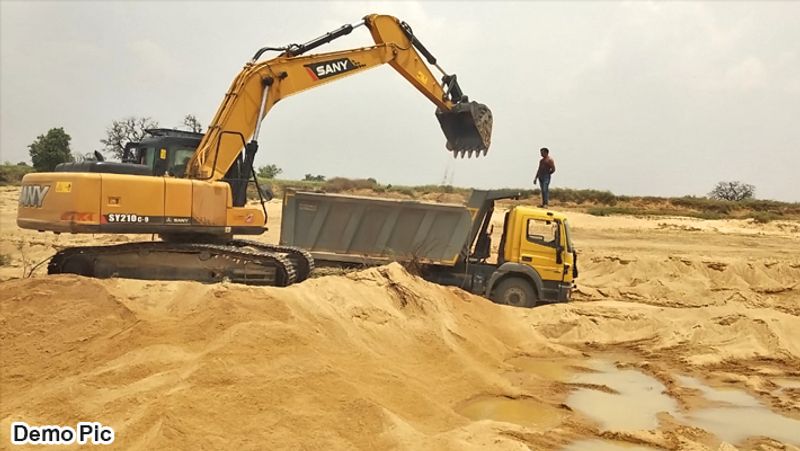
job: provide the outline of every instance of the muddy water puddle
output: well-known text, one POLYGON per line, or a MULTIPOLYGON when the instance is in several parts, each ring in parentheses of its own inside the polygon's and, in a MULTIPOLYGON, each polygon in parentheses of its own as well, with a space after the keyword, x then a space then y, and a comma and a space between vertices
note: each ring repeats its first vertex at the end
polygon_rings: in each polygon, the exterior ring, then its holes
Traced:
POLYGON ((576 374, 569 381, 573 383, 586 384, 610 388, 614 393, 607 392, 592 388, 580 388, 572 392, 567 399, 566 404, 596 421, 604 430, 629 431, 658 428, 657 414, 662 411, 675 415, 678 410, 677 402, 664 393, 666 387, 657 380, 639 371, 631 369, 618 369, 613 362, 602 360, 589 361, 589 367, 596 371, 576 374))
MULTIPOLYGON (((581 361, 569 360, 538 360, 529 358, 510 362, 525 372, 575 385, 565 402, 571 409, 595 421, 602 430, 617 431, 653 430, 659 427, 659 414, 663 412, 671 415, 678 423, 699 427, 730 443, 737 444, 751 437, 767 437, 795 445, 800 445, 800 421, 773 412, 753 396, 742 390, 713 388, 695 378, 676 374, 675 382, 684 387, 698 390, 709 406, 683 412, 676 400, 666 393, 666 387, 658 380, 636 369, 620 368, 611 360, 596 358, 581 361)), ((519 424, 533 423, 541 427, 558 424, 563 418, 558 409, 532 401, 535 405, 518 404, 520 400, 497 401, 496 397, 495 400, 473 406, 479 417, 513 422, 519 424), (530 419, 524 418, 529 407, 532 411, 530 419)), ((641 446, 606 440, 586 440, 573 443, 565 449, 571 451, 586 449, 600 450, 649 449, 641 446)), ((779 386, 794 388, 798 383, 797 379, 775 380, 779 386)))
POLYGON ((681 420, 689 424, 701 427, 713 433, 723 440, 733 443, 737 443, 754 436, 764 436, 795 445, 800 445, 800 421, 780 415, 768 409, 756 398, 741 390, 712 388, 694 378, 683 376, 677 376, 678 381, 686 387, 699 390, 707 400, 718 403, 718 406, 691 411, 683 415, 681 420))
POLYGON ((474 420, 490 420, 513 423, 539 430, 548 430, 558 425, 566 415, 557 408, 530 398, 511 398, 499 396, 484 396, 470 400, 457 409, 460 414, 474 420))
POLYGON ((763 436, 794 444, 800 444, 800 421, 782 416, 768 409, 756 398, 742 390, 713 388, 692 377, 677 375, 676 380, 680 385, 700 391, 704 399, 711 403, 712 407, 682 412, 673 398, 666 394, 664 385, 657 380, 637 370, 617 368, 612 362, 600 360, 591 362, 590 367, 599 372, 576 374, 569 382, 606 386, 617 393, 610 393, 590 388, 581 388, 573 392, 567 399, 567 405, 595 420, 604 430, 627 431, 658 428, 658 413, 663 412, 669 413, 679 422, 687 425, 700 427, 714 434, 719 438, 730 443, 738 443, 750 437, 763 436))
POLYGON ((576 359, 539 359, 523 356, 510 359, 506 362, 513 365, 520 370, 528 374, 532 374, 546 379, 562 381, 567 380, 575 370, 581 366, 580 361, 576 359))

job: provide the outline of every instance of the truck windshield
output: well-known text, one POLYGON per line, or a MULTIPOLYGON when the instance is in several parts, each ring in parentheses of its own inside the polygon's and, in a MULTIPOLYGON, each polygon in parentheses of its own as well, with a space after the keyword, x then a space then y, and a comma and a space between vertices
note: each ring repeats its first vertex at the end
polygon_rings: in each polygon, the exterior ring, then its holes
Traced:
POLYGON ((568 253, 573 251, 573 245, 571 239, 571 234, 569 224, 569 223, 566 219, 563 221, 568 253))

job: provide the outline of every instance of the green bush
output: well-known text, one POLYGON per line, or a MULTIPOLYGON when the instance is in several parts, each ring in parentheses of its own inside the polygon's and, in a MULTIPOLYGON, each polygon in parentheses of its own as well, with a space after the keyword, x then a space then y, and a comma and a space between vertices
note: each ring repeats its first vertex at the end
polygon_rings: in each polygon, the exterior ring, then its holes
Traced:
MULTIPOLYGON (((554 188, 550 190, 550 199, 557 202, 566 203, 571 203, 580 204, 591 203, 610 206, 616 205, 617 201, 617 196, 608 191, 587 189, 554 188)), ((534 194, 539 195, 541 190, 535 188, 534 194)))
POLYGON ((37 171, 44 172, 52 172, 59 163, 75 161, 70 149, 70 143, 71 137, 61 127, 50 129, 46 134, 40 135, 28 146, 33 166, 37 171))
POLYGON ((770 212, 780 214, 800 215, 800 203, 788 203, 770 200, 758 200, 752 199, 740 202, 741 207, 754 211, 765 212, 770 212))
POLYGON ((0 165, 0 185, 15 185, 20 184, 23 177, 25 174, 35 171, 31 166, 4 164, 6 165, 0 165))
POLYGON ((356 190, 370 190, 376 188, 378 185, 375 179, 352 179, 341 177, 334 177, 324 183, 323 188, 325 191, 335 193, 356 190))
POLYGON ((738 207, 737 203, 731 201, 712 199, 704 197, 685 196, 678 198, 670 198, 669 203, 674 206, 710 213, 716 213, 722 215, 728 215, 738 207))
POLYGON ((770 200, 761 200, 751 199, 740 201, 733 201, 713 199, 703 197, 686 196, 678 198, 672 198, 668 199, 670 204, 678 208, 682 208, 694 210, 701 212, 733 217, 737 216, 737 211, 742 212, 751 211, 756 212, 769 213, 775 215, 800 215, 800 203, 788 203, 770 200))
POLYGON ((647 217, 650 216, 676 216, 693 217, 703 219, 722 219, 728 217, 723 214, 715 212, 700 212, 665 208, 625 207, 616 207, 592 207, 587 209, 586 212, 591 215, 598 216, 620 215, 639 216, 647 217))
POLYGON ((397 185, 389 184, 382 186, 383 190, 382 192, 389 193, 400 194, 415 198, 417 197, 418 191, 423 187, 412 187, 397 185))
POLYGON ((260 178, 269 179, 273 179, 283 172, 283 170, 274 164, 269 164, 271 165, 262 166, 258 168, 257 172, 257 176, 260 178))
POLYGON ((587 209, 587 213, 594 216, 598 216, 602 217, 609 216, 611 213, 608 208, 598 207, 594 207, 587 209))
POLYGON ((754 223, 765 224, 775 220, 781 219, 782 215, 770 212, 756 212, 751 215, 751 217, 754 223))

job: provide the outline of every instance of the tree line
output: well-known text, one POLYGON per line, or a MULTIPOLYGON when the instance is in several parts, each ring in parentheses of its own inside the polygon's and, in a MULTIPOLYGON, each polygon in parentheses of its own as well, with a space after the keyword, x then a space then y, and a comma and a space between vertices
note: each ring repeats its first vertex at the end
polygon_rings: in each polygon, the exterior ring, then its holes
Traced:
MULTIPOLYGON (((70 136, 62 127, 50 129, 46 134, 38 136, 28 147, 33 167, 37 172, 46 172, 53 171, 58 164, 75 160, 70 148, 70 136)), ((122 158, 125 147, 129 142, 139 142, 146 136, 146 130, 159 127, 159 122, 149 117, 128 117, 120 120, 114 120, 106 130, 106 136, 99 141, 103 146, 102 151, 118 159, 122 158)), ((721 181, 708 194, 708 198, 732 201, 736 202, 755 198, 755 186, 739 181, 721 181)), ((284 171, 276 165, 270 164, 258 168, 256 172, 257 176, 266 179, 274 179, 284 171)), ((188 113, 184 118, 180 126, 190 131, 198 133, 202 132, 202 125, 194 115, 188 113)), ((303 181, 325 181, 326 177, 322 175, 305 174, 303 181)), ((93 158, 91 153, 83 155, 83 158, 93 158)))

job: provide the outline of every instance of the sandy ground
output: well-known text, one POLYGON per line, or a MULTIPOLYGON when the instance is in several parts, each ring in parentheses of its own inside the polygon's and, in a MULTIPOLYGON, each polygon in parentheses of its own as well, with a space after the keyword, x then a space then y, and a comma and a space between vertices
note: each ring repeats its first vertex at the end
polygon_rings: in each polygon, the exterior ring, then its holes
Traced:
MULTIPOLYGON (((791 427, 800 417, 800 232, 796 222, 755 223, 674 218, 597 217, 570 213, 581 273, 575 302, 526 310, 500 306, 454 288, 440 287, 415 278, 396 265, 338 276, 319 277, 288 288, 258 288, 235 285, 87 279, 68 275, 47 277, 41 265, 27 279, 21 276, 62 246, 150 238, 54 235, 21 230, 15 227, 16 188, 2 188, 0 195, 0 252, 8 257, 0 270, 0 447, 8 447, 10 422, 74 425, 78 420, 97 420, 116 429, 115 447, 129 449, 177 448, 190 449, 689 449, 693 450, 800 449, 800 428, 777 439, 768 437, 775 429, 765 422, 757 434, 725 442, 713 428, 687 419, 716 400, 682 382, 681 376, 691 376, 712 387, 740 390, 756 398, 766 411, 781 414, 791 427), (581 382, 580 375, 592 375, 600 358, 661 383, 657 391, 677 403, 675 410, 654 415, 654 425, 635 429, 605 425, 576 404, 574 393, 584 390, 623 396, 612 384, 581 382)), ((280 202, 271 202, 271 231, 260 239, 277 242, 280 202)), ((642 410, 631 408, 622 417, 644 418, 646 400, 641 398, 642 410)), ((502 215, 495 217, 498 234, 502 215)))

